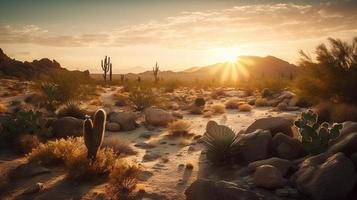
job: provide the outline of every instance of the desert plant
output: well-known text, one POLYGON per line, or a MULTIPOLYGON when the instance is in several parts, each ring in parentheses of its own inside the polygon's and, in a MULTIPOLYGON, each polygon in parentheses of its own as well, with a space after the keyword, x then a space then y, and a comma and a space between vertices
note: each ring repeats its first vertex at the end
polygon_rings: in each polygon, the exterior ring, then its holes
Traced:
POLYGON ((218 114, 223 114, 225 111, 225 106, 222 104, 215 104, 211 106, 211 108, 213 112, 213 113, 218 114))
POLYGON ((209 121, 206 127, 206 131, 202 139, 206 147, 207 151, 207 158, 214 163, 219 164, 228 164, 232 163, 238 152, 237 143, 238 139, 238 135, 231 129, 227 127, 222 125, 218 125, 215 121, 209 121))
POLYGON ((33 149, 39 146, 40 145, 40 141, 37 135, 23 134, 25 135, 21 135, 18 140, 18 150, 22 153, 28 153, 33 149))
POLYGON ((107 73, 109 73, 109 80, 112 81, 112 63, 110 61, 110 57, 105 56, 105 59, 103 60, 101 60, 101 67, 104 73, 103 76, 105 84, 107 80, 107 73))
POLYGON ((298 129, 301 136, 301 141, 303 146, 305 150, 311 154, 316 154, 324 152, 327 148, 330 141, 335 140, 340 134, 340 129, 342 128, 342 124, 338 124, 336 123, 331 126, 329 123, 325 122, 320 125, 317 121, 318 115, 311 110, 302 113, 301 118, 295 121, 295 125, 298 129))
POLYGON ((84 119, 86 114, 84 110, 81 109, 78 102, 72 101, 68 101, 62 106, 58 109, 57 114, 58 117, 64 117, 69 116, 74 117, 80 119, 84 119))
POLYGON ((103 146, 104 147, 111 148, 116 154, 125 155, 134 155, 138 153, 134 150, 129 141, 126 140, 118 137, 119 136, 114 136, 116 137, 111 137, 104 139, 103 146))
POLYGON ((141 111, 155 104, 156 102, 156 101, 151 89, 149 88, 142 88, 138 87, 138 88, 133 89, 129 95, 129 100, 133 105, 136 110, 141 111))
POLYGON ((157 61, 154 68, 153 66, 153 73, 155 81, 155 83, 158 83, 159 79, 158 75, 159 71, 159 67, 157 61))
POLYGON ((55 106, 56 100, 58 93, 58 89, 56 84, 52 83, 44 82, 45 83, 41 83, 39 89, 41 94, 45 99, 45 105, 46 109, 50 111, 54 111, 55 110, 55 106))
POLYGON ((171 135, 174 136, 181 136, 188 135, 188 134, 190 130, 191 125, 188 121, 184 120, 176 120, 178 121, 174 121, 168 124, 168 129, 171 135))
POLYGON ((255 106, 259 107, 263 107, 268 106, 268 102, 266 98, 258 98, 257 100, 256 98, 255 105, 255 106))
POLYGON ((240 110, 238 111, 245 112, 250 112, 252 110, 252 106, 246 103, 242 103, 244 104, 239 105, 238 109, 240 110))
POLYGON ((101 145, 103 141, 106 119, 106 112, 102 109, 100 109, 95 112, 94 117, 94 121, 93 121, 89 118, 84 121, 84 125, 83 132, 85 144, 87 148, 87 158, 93 162, 96 158, 97 152, 101 145))

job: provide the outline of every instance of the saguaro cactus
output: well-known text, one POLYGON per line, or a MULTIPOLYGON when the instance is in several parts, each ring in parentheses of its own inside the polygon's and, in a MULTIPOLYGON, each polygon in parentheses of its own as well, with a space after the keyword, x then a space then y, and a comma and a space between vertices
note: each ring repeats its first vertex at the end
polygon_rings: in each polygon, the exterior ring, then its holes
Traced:
POLYGON ((157 83, 159 80, 158 74, 159 72, 159 67, 157 61, 154 68, 153 66, 153 74, 155 79, 155 83, 157 83))
POLYGON ((103 109, 98 109, 94 115, 94 122, 89 118, 84 121, 84 131, 83 129, 84 135, 84 141, 87 148, 87 158, 92 161, 96 160, 96 155, 98 150, 102 144, 104 135, 106 118, 106 113, 103 109))
POLYGON ((110 61, 110 57, 105 56, 105 59, 103 60, 101 60, 101 65, 102 69, 104 72, 103 76, 104 78, 105 83, 107 79, 107 74, 109 71, 110 81, 112 80, 112 63, 110 61))

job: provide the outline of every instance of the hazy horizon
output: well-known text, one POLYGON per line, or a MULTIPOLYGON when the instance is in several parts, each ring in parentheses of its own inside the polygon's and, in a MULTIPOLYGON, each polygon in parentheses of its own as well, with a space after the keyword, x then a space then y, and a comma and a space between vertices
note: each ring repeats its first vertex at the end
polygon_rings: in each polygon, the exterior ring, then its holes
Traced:
POLYGON ((217 1, 211 0, 205 1, 201 0, 185 1, 155 0, 145 1, 141 0, 125 1, 60 1, 36 1, 26 2, 1 0, 0 15, 0 46, 9 56, 19 60, 32 60, 46 57, 57 60, 63 66, 69 69, 90 70, 91 73, 101 73, 100 61, 106 54, 112 58, 113 68, 114 73, 136 67, 143 67, 147 70, 158 61, 162 70, 183 70, 191 67, 208 65, 230 60, 237 56, 244 55, 266 56, 271 55, 285 60, 291 63, 296 63, 299 57, 298 51, 301 49, 313 52, 314 47, 320 43, 325 42, 328 37, 334 37, 349 41, 357 34, 357 3, 352 1, 241 1, 229 0, 217 1))

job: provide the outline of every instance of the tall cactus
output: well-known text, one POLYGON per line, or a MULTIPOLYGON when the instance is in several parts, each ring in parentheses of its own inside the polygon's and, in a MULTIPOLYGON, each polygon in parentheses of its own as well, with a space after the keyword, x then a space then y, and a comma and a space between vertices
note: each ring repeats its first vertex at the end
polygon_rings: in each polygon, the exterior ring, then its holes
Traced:
POLYGON ((87 118, 84 122, 84 126, 83 130, 84 134, 84 141, 87 148, 87 158, 92 161, 96 160, 96 155, 98 150, 102 144, 104 135, 106 118, 106 112, 102 109, 98 109, 94 115, 94 122, 89 118, 87 118))
POLYGON ((121 83, 123 84, 125 80, 125 75, 123 74, 120 75, 121 83))
POLYGON ((159 80, 158 74, 159 72, 159 67, 157 61, 154 68, 153 66, 153 74, 155 79, 155 83, 157 83, 159 80))
POLYGON ((105 59, 103 60, 101 60, 101 66, 104 73, 103 75, 105 83, 107 80, 107 74, 109 71, 110 81, 112 80, 112 63, 110 61, 110 57, 105 56, 105 59))

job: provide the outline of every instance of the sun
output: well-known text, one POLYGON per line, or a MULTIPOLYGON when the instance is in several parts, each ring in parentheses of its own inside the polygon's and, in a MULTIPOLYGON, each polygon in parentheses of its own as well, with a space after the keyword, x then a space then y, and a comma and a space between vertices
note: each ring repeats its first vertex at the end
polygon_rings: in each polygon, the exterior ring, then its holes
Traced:
POLYGON ((240 52, 240 50, 236 47, 233 47, 229 48, 216 48, 211 50, 212 54, 218 62, 223 62, 236 63, 238 60, 238 56, 240 52))

